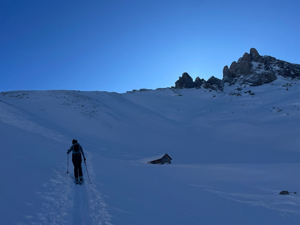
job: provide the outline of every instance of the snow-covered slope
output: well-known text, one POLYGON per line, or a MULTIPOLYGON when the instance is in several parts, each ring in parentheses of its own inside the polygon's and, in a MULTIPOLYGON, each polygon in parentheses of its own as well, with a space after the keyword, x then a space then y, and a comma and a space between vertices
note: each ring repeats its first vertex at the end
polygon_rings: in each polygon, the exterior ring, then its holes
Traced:
POLYGON ((1 224, 121 224, 137 225, 160 224, 298 224, 300 220, 300 198, 296 195, 282 196, 277 194, 282 190, 300 191, 299 170, 300 152, 300 82, 280 78, 272 83, 256 87, 249 87, 225 86, 224 92, 217 92, 204 89, 170 89, 123 94, 100 92, 60 91, 23 91, 0 93, 0 138, 1 164, 0 215, 1 224), (83 166, 85 182, 82 186, 75 185, 73 179, 73 166, 70 159, 69 174, 67 174, 67 151, 73 138, 79 141, 86 153, 91 185, 88 179, 85 166, 83 166), (153 165, 145 163, 147 159, 167 153, 173 158, 171 165, 153 165))

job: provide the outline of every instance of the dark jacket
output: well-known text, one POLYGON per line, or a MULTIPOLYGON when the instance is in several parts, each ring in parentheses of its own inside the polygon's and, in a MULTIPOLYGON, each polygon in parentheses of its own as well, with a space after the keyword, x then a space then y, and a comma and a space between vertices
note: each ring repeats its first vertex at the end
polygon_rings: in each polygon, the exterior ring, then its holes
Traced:
MULTIPOLYGON (((73 155, 75 154, 74 151, 74 144, 73 144, 67 152, 68 155, 71 151, 73 155)), ((79 150, 85 160, 85 157, 82 147, 79 143, 74 143, 80 145, 79 146, 79 150)))

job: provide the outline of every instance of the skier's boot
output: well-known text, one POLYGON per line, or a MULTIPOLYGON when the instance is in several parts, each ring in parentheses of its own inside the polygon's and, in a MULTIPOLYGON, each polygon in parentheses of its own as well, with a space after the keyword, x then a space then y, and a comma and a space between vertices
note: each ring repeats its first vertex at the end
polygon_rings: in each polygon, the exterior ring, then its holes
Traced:
POLYGON ((82 175, 80 178, 80 181, 84 180, 83 179, 82 175))
POLYGON ((76 185, 77 184, 79 183, 79 179, 77 177, 75 180, 76 185))

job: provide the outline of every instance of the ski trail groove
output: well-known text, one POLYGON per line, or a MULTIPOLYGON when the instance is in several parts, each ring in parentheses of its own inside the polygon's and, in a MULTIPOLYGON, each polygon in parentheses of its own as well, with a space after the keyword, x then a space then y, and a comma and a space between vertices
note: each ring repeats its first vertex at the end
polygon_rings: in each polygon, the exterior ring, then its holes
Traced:
POLYGON ((72 215, 73 213, 73 219, 72 224, 77 225, 81 225, 85 224, 85 217, 83 209, 83 200, 81 188, 78 184, 77 186, 74 182, 75 187, 74 188, 74 197, 73 195, 74 201, 73 210, 72 215))
MULTIPOLYGON (((84 225, 82 224, 89 225, 113 225, 109 222, 111 217, 108 213, 107 207, 100 193, 97 188, 93 183, 93 180, 95 180, 95 175, 93 167, 91 162, 92 156, 89 152, 85 151, 87 160, 90 163, 87 163, 88 169, 92 183, 89 183, 88 177, 86 172, 86 168, 82 168, 83 172, 84 182, 80 185, 73 184, 74 188, 74 199, 72 225, 84 225)), ((83 162, 83 167, 87 166, 83 162)))
POLYGON ((92 163, 91 164, 92 155, 87 152, 87 158, 89 163, 87 164, 90 175, 91 183, 89 183, 85 168, 83 168, 84 182, 80 185, 76 185, 74 181, 74 176, 72 172, 68 174, 65 172, 65 165, 60 166, 58 170, 53 169, 52 178, 46 183, 42 185, 45 190, 37 193, 39 197, 43 199, 42 207, 39 212, 34 215, 28 215, 28 224, 39 225, 44 225, 48 224, 55 225, 110 225, 111 215, 108 213, 107 206, 98 188, 95 184, 96 182, 97 184, 96 177, 92 163))
POLYGON ((80 205, 81 210, 82 222, 82 224, 86 224, 85 221, 85 215, 83 209, 84 211, 83 206, 83 198, 82 187, 79 187, 80 191, 80 197, 81 201, 80 199, 81 207, 80 205))

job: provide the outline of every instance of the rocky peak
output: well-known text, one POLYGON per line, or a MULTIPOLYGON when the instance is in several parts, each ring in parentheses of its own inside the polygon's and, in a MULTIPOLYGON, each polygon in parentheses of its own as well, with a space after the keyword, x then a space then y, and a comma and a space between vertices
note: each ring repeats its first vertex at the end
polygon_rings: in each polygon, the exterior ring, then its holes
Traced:
POLYGON ((236 84, 242 85, 247 84, 252 86, 256 86, 272 82, 277 79, 277 75, 278 76, 288 77, 293 79, 296 78, 300 78, 300 64, 295 64, 289 63, 285 61, 276 59, 276 58, 269 56, 261 56, 255 48, 251 48, 250 53, 246 53, 236 61, 232 62, 231 67, 225 66, 223 69, 223 79, 221 80, 213 76, 206 81, 197 77, 194 82, 190 75, 186 72, 182 74, 182 77, 179 77, 175 84, 175 88, 181 89, 184 88, 203 88, 223 91, 224 84, 227 83, 231 85, 236 84))
POLYGON ((180 79, 175 82, 175 87, 176 89, 191 88, 199 88, 203 87, 207 89, 220 90, 222 91, 224 85, 221 79, 219 79, 213 76, 206 81, 204 79, 200 79, 198 76, 195 80, 195 83, 189 74, 185 72, 181 75, 183 76, 178 78, 180 79))
POLYGON ((249 53, 244 53, 243 57, 242 57, 241 61, 245 61, 250 62, 251 60, 251 55, 247 54, 249 53))
POLYGON ((213 76, 211 77, 204 83, 203 87, 207 89, 218 90, 223 91, 224 83, 223 84, 222 80, 219 79, 213 76))
POLYGON ((196 78, 194 83, 196 88, 200 88, 206 81, 203 79, 201 79, 198 77, 196 78))
POLYGON ((185 72, 185 73, 182 74, 182 77, 179 77, 179 80, 175 82, 175 88, 181 89, 184 88, 191 88, 195 87, 195 85, 193 81, 193 80, 189 74, 185 72))
POLYGON ((259 57, 260 56, 258 52, 255 48, 251 48, 250 51, 250 53, 251 57, 256 58, 254 57, 259 57))
POLYGON ((246 53, 236 62, 234 60, 229 69, 226 65, 223 70, 223 82, 231 84, 237 83, 242 84, 248 84, 253 86, 257 86, 265 83, 269 83, 277 79, 277 76, 291 77, 292 78, 300 77, 300 65, 288 63, 284 61, 268 56, 260 56, 258 52, 255 48, 250 48, 250 54, 246 53))

